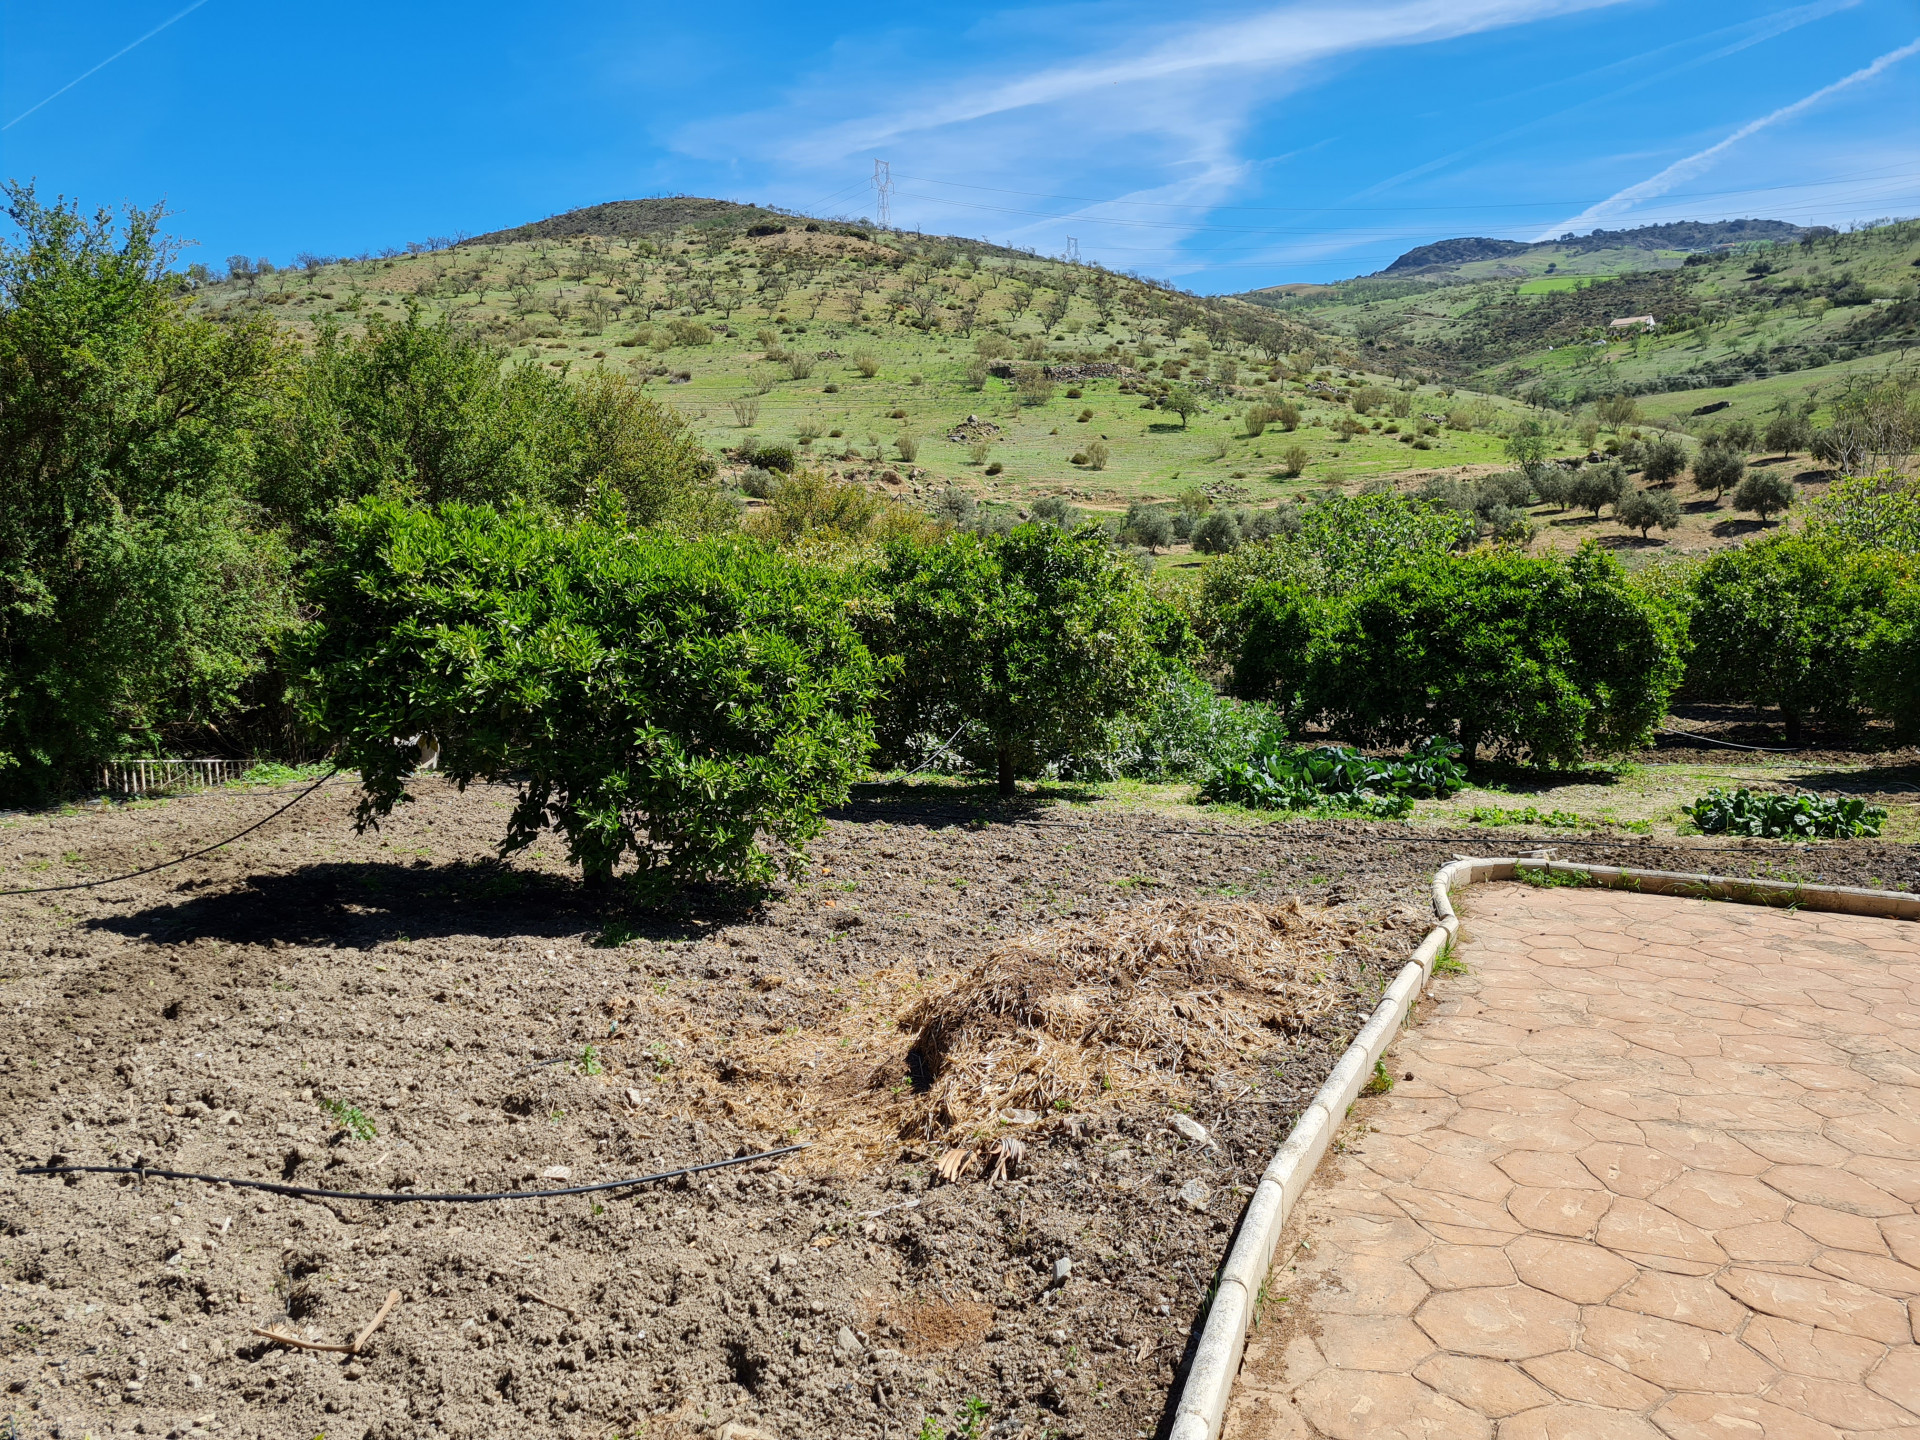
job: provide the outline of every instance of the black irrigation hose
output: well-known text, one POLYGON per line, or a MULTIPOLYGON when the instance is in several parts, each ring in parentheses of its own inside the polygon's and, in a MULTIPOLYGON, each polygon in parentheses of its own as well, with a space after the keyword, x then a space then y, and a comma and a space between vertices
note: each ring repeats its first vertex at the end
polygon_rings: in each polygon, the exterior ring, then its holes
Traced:
POLYGON ((18 1167, 16 1175, 51 1175, 85 1173, 137 1175, 143 1180, 149 1176, 224 1184, 302 1198, 380 1202, 471 1203, 542 1198, 558 1198, 638 1186, 789 1154, 809 1147, 804 1143, 650 1175, 551 1190, 474 1193, 349 1192, 140 1166, 105 1166, 55 1165, 18 1167))
POLYGON ((52 893, 94 888, 137 878, 178 865, 221 848, 246 836, 284 813, 319 788, 341 770, 337 765, 324 776, 298 793, 295 798, 241 831, 220 841, 174 859, 121 875, 98 880, 46 887, 23 888, 0 891, 0 897, 52 893))
POLYGON ((1688 739, 1695 742, 1738 750, 1765 753, 1790 754, 1797 753, 1807 747, 1764 747, 1724 741, 1696 733, 1679 731, 1663 727, 1657 727, 1660 734, 1688 739))

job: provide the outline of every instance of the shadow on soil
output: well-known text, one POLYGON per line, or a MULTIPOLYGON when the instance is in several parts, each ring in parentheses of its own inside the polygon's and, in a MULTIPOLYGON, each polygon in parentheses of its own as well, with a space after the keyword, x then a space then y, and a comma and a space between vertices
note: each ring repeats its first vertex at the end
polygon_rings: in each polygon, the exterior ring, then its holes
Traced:
POLYGON ((416 940, 452 936, 561 938, 597 931, 601 943, 697 939, 715 927, 747 919, 766 901, 764 892, 707 887, 682 891, 670 907, 645 908, 615 897, 593 898, 573 879, 515 870, 500 862, 436 865, 421 860, 406 866, 389 863, 329 863, 303 867, 288 873, 251 875, 172 903, 87 922, 91 929, 173 943, 210 939, 237 944, 327 944, 366 948, 402 939, 416 940))

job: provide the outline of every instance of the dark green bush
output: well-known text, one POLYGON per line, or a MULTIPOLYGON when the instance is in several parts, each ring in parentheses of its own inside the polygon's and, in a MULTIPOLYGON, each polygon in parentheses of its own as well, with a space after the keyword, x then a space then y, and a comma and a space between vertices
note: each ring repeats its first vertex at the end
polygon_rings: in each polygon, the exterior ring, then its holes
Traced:
POLYGON ((1380 759, 1337 746, 1306 748, 1290 746, 1275 738, 1246 758, 1216 765, 1203 783, 1198 796, 1203 803, 1233 803, 1255 808, 1351 810, 1395 819, 1411 812, 1413 798, 1447 797, 1465 785, 1466 774, 1458 759, 1460 747, 1444 739, 1432 738, 1415 747, 1401 760, 1380 759))
POLYGON ((1668 489, 1639 488, 1631 491, 1615 506, 1615 517, 1623 526, 1639 530, 1644 538, 1652 528, 1673 529, 1681 523, 1682 511, 1677 497, 1668 489))
POLYGON ((1857 549, 1828 540, 1797 535, 1780 535, 1714 555, 1702 566, 1694 582, 1693 649, 1687 670, 1689 689, 1704 699, 1779 707, 1790 745, 1801 745, 1810 719, 1850 733, 1870 702, 1862 665, 1869 638, 1915 585, 1914 560, 1890 552, 1857 549))
POLYGON ((1861 691, 1870 708, 1893 723, 1897 739, 1909 744, 1920 738, 1920 584, 1905 585, 1891 601, 1885 614, 1876 618, 1861 647, 1861 691))
POLYGON ((337 740, 339 760, 362 773, 361 824, 371 823, 407 799, 414 749, 399 740, 424 733, 441 742, 441 769, 457 781, 513 779, 521 788, 502 851, 523 849, 547 829, 559 831, 590 885, 602 885, 630 858, 637 889, 653 897, 688 881, 765 882, 776 868, 757 835, 791 851, 819 830, 821 807, 842 800, 873 746, 870 714, 880 671, 848 619, 853 582, 740 539, 692 541, 631 529, 615 498, 602 494, 591 518, 571 523, 455 503, 433 511, 375 498, 341 516, 337 551, 318 572, 311 593, 323 616, 292 647, 311 721, 337 740))
POLYGON ((1449 509, 1387 493, 1353 496, 1329 495, 1310 505, 1289 507, 1298 525, 1289 523, 1271 539, 1247 545, 1207 563, 1197 606, 1197 625, 1208 646, 1225 662, 1243 650, 1241 605, 1257 587, 1279 581, 1312 595, 1345 595, 1422 555, 1443 553, 1474 538, 1474 521, 1449 509))
POLYGON ((1589 545, 1567 559, 1531 557, 1507 550, 1428 556, 1349 597, 1323 599, 1295 586, 1275 585, 1259 591, 1243 609, 1244 639, 1234 665, 1234 692, 1305 717, 1319 716, 1356 737, 1400 741, 1436 732, 1456 734, 1470 763, 1481 746, 1540 765, 1574 765, 1590 754, 1618 753, 1646 743, 1681 675, 1685 619, 1660 599, 1631 586, 1617 561, 1589 545))
POLYGON ((779 442, 760 444, 746 457, 749 463, 761 469, 786 473, 792 472, 797 462, 797 455, 794 445, 779 442))
POLYGON ((1179 612, 1149 593, 1136 573, 1093 526, 1069 533, 1049 525, 1025 524, 1000 534, 957 533, 930 544, 898 542, 890 546, 880 583, 887 599, 886 616, 872 627, 875 649, 901 661, 884 725, 891 751, 911 736, 964 726, 978 732, 1002 794, 1012 794, 1017 774, 1033 774, 1051 759, 1097 750, 1107 722, 1146 703, 1167 661, 1184 658, 1192 644, 1179 612))
POLYGON ((1743 787, 1728 793, 1716 787, 1688 807, 1689 818, 1702 833, 1793 840, 1817 838, 1849 838, 1878 836, 1888 812, 1857 797, 1826 798, 1814 795, 1755 792, 1743 787))

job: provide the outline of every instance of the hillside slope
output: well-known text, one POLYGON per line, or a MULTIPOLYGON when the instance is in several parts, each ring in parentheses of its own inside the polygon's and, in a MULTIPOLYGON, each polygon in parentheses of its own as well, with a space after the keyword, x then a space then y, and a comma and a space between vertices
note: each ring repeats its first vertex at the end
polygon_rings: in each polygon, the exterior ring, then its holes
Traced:
POLYGON ((606 369, 635 379, 687 418, 722 457, 785 442, 825 469, 925 500, 955 483, 982 501, 1017 508, 1050 493, 1109 508, 1201 490, 1219 497, 1266 503, 1319 486, 1498 462, 1506 405, 1463 403, 1362 367, 1351 340, 1233 297, 1200 297, 1101 269, 962 238, 910 235, 691 196, 598 205, 434 250, 331 260, 316 256, 305 270, 205 278, 192 303, 210 313, 261 311, 305 341, 329 327, 351 334, 417 314, 424 324, 447 319, 494 340, 507 360, 582 374, 606 369), (1375 416, 1356 424, 1347 396, 1370 385, 1385 395, 1375 416), (1249 409, 1288 406, 1296 418, 1249 426, 1249 409), (1420 413, 1459 413, 1461 428, 1445 429, 1420 413), (1185 391, 1199 404, 1184 417, 1171 404, 1185 391))

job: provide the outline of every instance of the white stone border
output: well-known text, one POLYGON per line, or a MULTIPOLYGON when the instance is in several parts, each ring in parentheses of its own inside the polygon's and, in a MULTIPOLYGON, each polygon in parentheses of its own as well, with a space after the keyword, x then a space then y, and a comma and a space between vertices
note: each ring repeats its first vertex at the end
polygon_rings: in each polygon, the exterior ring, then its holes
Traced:
POLYGON ((1218 1440, 1254 1308, 1291 1209, 1308 1185, 1333 1136, 1430 977, 1436 960, 1455 938, 1459 924, 1449 897, 1455 887, 1513 878, 1519 866, 1581 877, 1608 888, 1920 921, 1920 894, 1571 863, 1531 858, 1458 859, 1436 872, 1431 887, 1436 921, 1271 1160, 1246 1207, 1236 1239, 1219 1274, 1207 1320, 1185 1380, 1168 1440, 1218 1440))

